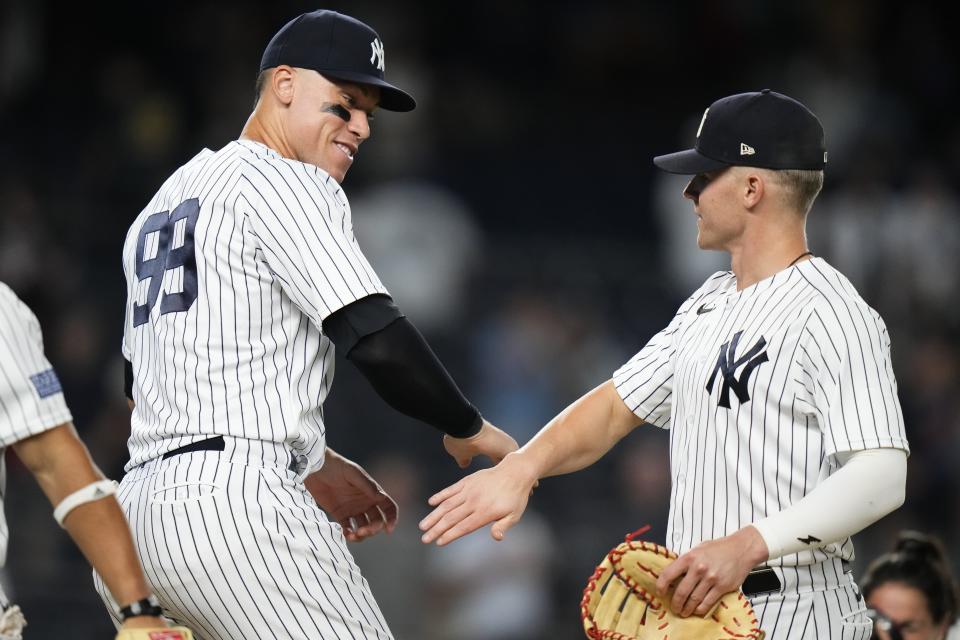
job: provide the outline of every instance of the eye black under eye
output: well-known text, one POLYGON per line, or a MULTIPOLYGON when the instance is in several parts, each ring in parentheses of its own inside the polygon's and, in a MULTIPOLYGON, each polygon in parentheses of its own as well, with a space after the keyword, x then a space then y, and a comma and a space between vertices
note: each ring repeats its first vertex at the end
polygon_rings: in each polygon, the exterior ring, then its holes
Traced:
POLYGON ((333 114, 347 122, 351 120, 351 115, 348 109, 341 105, 331 103, 323 106, 322 110, 333 114))

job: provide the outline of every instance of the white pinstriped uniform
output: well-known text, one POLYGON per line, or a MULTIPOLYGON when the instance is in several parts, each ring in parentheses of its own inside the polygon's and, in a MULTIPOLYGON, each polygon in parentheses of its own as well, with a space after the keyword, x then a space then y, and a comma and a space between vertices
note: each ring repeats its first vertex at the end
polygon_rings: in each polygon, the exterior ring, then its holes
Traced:
MULTIPOLYGON (((0 566, 4 565, 9 538, 7 525, 3 510, 3 500, 6 491, 5 448, 28 437, 72 421, 72 416, 66 405, 59 382, 51 365, 44 355, 42 335, 39 323, 28 307, 4 284, 0 282, 0 566)), ((10 604, 0 588, 0 610, 10 604)))
MULTIPOLYGON (((615 386, 629 408, 644 421, 669 430, 672 488, 666 544, 681 554, 703 541, 721 537, 794 504, 838 469, 834 454, 873 448, 908 449, 890 356, 890 339, 881 317, 865 303, 848 280, 819 257, 798 264, 739 292, 732 272, 715 273, 681 307, 671 322, 614 375, 615 386)), ((854 557, 852 540, 848 539, 770 561, 784 587, 781 593, 751 599, 769 640, 812 638, 870 638, 872 627, 861 611, 864 607, 854 583, 841 566, 854 557)))
MULTIPOLYGON (((322 464, 326 445, 322 405, 333 378, 334 346, 319 330, 327 315, 365 296, 386 291, 355 242, 348 202, 338 183, 318 167, 286 159, 260 143, 234 140, 218 152, 204 150, 170 177, 130 227, 123 251, 128 295, 123 351, 134 370, 131 457, 118 496, 127 514, 148 579, 169 616, 193 628, 202 640, 250 638, 391 638, 391 633, 350 555, 339 524, 330 522, 303 486, 302 478, 322 464), (161 459, 164 452, 217 435, 225 436, 226 450, 188 453, 161 459)), ((99 579, 100 593, 115 610, 99 579)))

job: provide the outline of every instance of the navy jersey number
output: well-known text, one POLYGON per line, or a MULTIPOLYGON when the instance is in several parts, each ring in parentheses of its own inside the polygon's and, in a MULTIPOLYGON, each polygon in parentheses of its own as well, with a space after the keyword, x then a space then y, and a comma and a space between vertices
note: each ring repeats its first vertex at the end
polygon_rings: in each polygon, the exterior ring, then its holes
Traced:
POLYGON ((183 202, 171 212, 165 211, 153 214, 147 218, 138 235, 136 254, 136 275, 139 281, 150 280, 146 303, 142 305, 133 303, 133 326, 137 327, 147 322, 160 294, 164 272, 182 267, 182 291, 178 293, 165 293, 161 299, 160 314, 187 311, 197 298, 197 272, 194 245, 194 232, 200 209, 198 198, 193 198, 183 202), (157 233, 157 247, 155 256, 149 259, 143 259, 147 238, 152 233, 157 233), (176 226, 180 220, 185 220, 183 242, 178 248, 171 247, 176 226))

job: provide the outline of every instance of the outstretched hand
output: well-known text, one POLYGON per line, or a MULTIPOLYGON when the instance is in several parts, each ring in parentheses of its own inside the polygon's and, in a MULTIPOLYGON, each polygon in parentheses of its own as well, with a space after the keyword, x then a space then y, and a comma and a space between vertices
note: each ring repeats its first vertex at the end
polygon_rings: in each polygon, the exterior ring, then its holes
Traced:
POLYGON ((519 521, 527 505, 531 491, 536 483, 536 478, 532 477, 521 461, 513 456, 507 456, 498 466, 473 473, 434 495, 427 501, 435 509, 419 523, 420 529, 425 532, 421 539, 425 543, 435 542, 441 547, 492 522, 491 536, 498 541, 502 540, 507 530, 519 521))
POLYGON ((479 433, 467 438, 455 438, 445 434, 443 440, 444 448, 456 461, 460 468, 467 468, 475 455, 485 455, 495 464, 499 463, 506 455, 518 449, 518 444, 514 438, 485 420, 479 433))
POLYGON ((323 468, 305 478, 305 485, 318 504, 330 517, 341 525, 347 541, 359 542, 382 531, 392 533, 398 518, 398 505, 362 467, 328 448, 323 468))

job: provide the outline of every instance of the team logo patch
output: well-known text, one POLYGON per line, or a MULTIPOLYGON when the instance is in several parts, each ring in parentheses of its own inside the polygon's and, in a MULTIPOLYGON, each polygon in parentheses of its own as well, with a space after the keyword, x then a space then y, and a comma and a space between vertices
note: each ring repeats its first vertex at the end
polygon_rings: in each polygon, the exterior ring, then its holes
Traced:
POLYGON ((54 370, 52 368, 45 371, 30 376, 30 380, 34 386, 40 398, 45 398, 62 392, 62 388, 59 380, 54 370))
POLYGON ((723 380, 719 396, 718 405, 727 409, 731 407, 729 397, 731 388, 742 405, 750 401, 748 389, 749 379, 755 369, 761 364, 769 360, 765 348, 767 343, 762 335, 758 340, 743 356, 737 358, 736 353, 743 330, 735 333, 731 340, 721 345, 718 360, 706 384, 707 393, 711 395, 718 372, 722 375, 723 380), (735 371, 742 366, 744 366, 738 379, 735 371))

